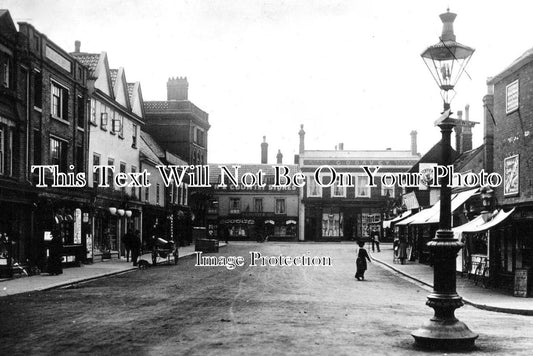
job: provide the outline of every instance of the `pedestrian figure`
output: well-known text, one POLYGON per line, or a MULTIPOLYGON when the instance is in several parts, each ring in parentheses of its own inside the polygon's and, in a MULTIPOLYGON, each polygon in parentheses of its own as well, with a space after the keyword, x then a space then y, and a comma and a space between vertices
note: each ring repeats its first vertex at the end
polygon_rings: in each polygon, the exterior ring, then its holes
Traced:
POLYGON ((359 247, 358 254, 356 261, 356 266, 357 270, 356 271, 355 278, 360 281, 365 279, 364 278, 364 274, 367 268, 367 264, 366 260, 371 261, 370 257, 369 257, 368 253, 364 247, 364 242, 358 242, 359 247))
POLYGON ((131 252, 131 256, 133 264, 133 266, 137 266, 137 262, 140 252, 141 244, 140 235, 140 231, 136 230, 134 234, 133 233, 132 238, 130 242, 131 252))
POLYGON ((400 237, 399 249, 399 253, 398 256, 401 262, 401 264, 405 264, 405 260, 407 259, 407 242, 405 238, 406 237, 400 237))
POLYGON ((380 252, 380 248, 379 233, 378 231, 373 231, 372 236, 372 252, 375 252, 375 248, 374 248, 376 245, 377 252, 380 252))
POLYGON ((123 236, 122 241, 124 245, 126 255, 126 259, 128 263, 129 261, 130 253, 132 249, 132 242, 135 237, 133 234, 134 233, 130 230, 127 230, 129 231, 123 236))
POLYGON ((63 258, 62 254, 63 248, 63 244, 60 233, 59 229, 55 229, 52 233, 52 239, 50 242, 49 246, 48 267, 47 272, 51 275, 57 275, 62 274, 62 262, 63 258))

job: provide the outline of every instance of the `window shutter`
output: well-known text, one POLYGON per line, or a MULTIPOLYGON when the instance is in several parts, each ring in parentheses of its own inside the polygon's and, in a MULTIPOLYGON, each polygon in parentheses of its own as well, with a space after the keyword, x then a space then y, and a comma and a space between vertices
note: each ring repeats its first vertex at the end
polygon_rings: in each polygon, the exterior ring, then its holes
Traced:
POLYGON ((62 119, 69 121, 68 114, 68 108, 69 98, 69 94, 67 90, 62 89, 62 119))

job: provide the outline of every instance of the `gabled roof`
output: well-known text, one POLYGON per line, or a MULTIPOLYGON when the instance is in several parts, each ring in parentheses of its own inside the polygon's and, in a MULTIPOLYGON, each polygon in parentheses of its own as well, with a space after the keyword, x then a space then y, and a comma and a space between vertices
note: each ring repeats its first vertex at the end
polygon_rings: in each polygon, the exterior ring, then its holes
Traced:
POLYGON ((514 61, 506 68, 501 72, 492 78, 487 80, 487 84, 494 84, 498 82, 504 78, 508 76, 523 66, 533 61, 533 48, 530 48, 514 61))
POLYGON ((77 52, 73 52, 69 54, 76 58, 82 65, 86 66, 89 70, 89 77, 93 79, 96 79, 96 69, 100 59, 100 54, 96 54, 77 52))
POLYGON ((131 103, 133 91, 134 91, 135 83, 127 83, 128 90, 128 94, 130 102, 131 103))
MULTIPOLYGON (((417 163, 411 167, 408 172, 411 173, 415 173, 419 172, 419 167, 420 163, 433 163, 442 164, 442 143, 443 142, 439 141, 419 159, 417 163)), ((450 147, 451 153, 450 157, 452 162, 454 162, 458 155, 456 150, 450 147)))
POLYGON ((161 147, 150 134, 142 130, 141 131, 141 137, 147 145, 157 157, 162 158, 166 157, 165 156, 165 152, 161 147))
POLYGON ((3 37, 7 38, 11 41, 16 41, 17 31, 17 30, 14 23, 8 10, 4 9, 0 9, 0 30, 1 28, 0 35, 3 37))
POLYGON ((110 69, 109 71, 110 75, 111 83, 114 88, 115 86, 115 85, 119 69, 110 69))
POLYGON ((140 150, 140 156, 141 160, 143 160, 147 161, 155 166, 156 165, 162 165, 162 163, 158 156, 156 152, 154 152, 153 146, 152 146, 147 142, 146 137, 146 136, 141 134, 143 133, 141 130, 140 150))
POLYGON ((482 169, 483 163, 483 155, 484 143, 476 148, 468 151, 464 152, 460 155, 457 158, 453 163, 455 171, 460 172, 464 170, 468 165, 470 163, 475 166, 476 164, 475 159, 481 160, 481 164, 477 163, 482 169))
POLYGON ((117 70, 111 70, 110 72, 113 85, 113 91, 115 95, 115 100, 127 109, 131 109, 131 105, 128 90, 124 67, 121 67, 117 70), (113 81, 113 75, 115 79, 113 81))

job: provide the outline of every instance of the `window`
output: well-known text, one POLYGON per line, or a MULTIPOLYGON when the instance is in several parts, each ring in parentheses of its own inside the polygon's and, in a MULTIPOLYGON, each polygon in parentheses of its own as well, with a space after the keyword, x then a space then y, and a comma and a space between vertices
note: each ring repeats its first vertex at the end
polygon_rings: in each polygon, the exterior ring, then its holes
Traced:
POLYGON ((254 212, 263 212, 263 199, 261 198, 254 198, 254 212))
POLYGON ((275 208, 275 213, 278 214, 286 214, 286 212, 285 199, 276 199, 275 208))
POLYGON ((392 198, 396 195, 395 194, 394 186, 385 186, 382 182, 381 189, 381 195, 383 196, 387 196, 387 193, 389 197, 392 198))
POLYGON ((229 201, 230 205, 229 209, 230 214, 236 214, 240 213, 241 203, 240 198, 230 198, 229 201))
POLYGON ((68 90, 65 88, 53 82, 51 84, 51 113, 52 117, 60 119, 67 121, 68 119, 68 90))
POLYGON ((344 235, 343 218, 343 214, 335 211, 330 211, 322 213, 322 237, 341 237, 344 235))
POLYGON ((8 58, 5 58, 2 64, 2 84, 7 88, 9 88, 10 76, 10 62, 8 58))
MULTIPOLYGON (((339 181, 339 179, 336 180, 331 187, 331 197, 346 197, 346 187, 344 186, 340 186, 339 181)), ((343 182, 346 183, 348 182, 343 182)))
POLYGON ((90 123, 94 125, 97 125, 96 118, 96 101, 93 99, 91 99, 90 106, 91 113, 90 116, 90 123))
POLYGON ((85 105, 83 97, 79 96, 77 98, 77 123, 78 127, 83 128, 85 128, 84 127, 85 105))
MULTIPOLYGON (((136 187, 132 187, 131 190, 131 194, 133 198, 136 198, 137 197, 136 192, 137 187, 136 189, 136 187)), ((131 168, 131 172, 134 173, 136 173, 137 170, 135 166, 132 166, 131 168)))
POLYGON ((133 148, 137 148, 137 144, 138 126, 135 124, 133 124, 132 144, 132 146, 133 148))
POLYGON ((12 157, 13 132, 13 130, 4 125, 0 125, 0 174, 8 176, 12 175, 12 164, 13 166, 12 157))
POLYGON ((149 201, 150 191, 150 187, 148 186, 146 187, 145 188, 145 201, 147 202, 149 201))
POLYGON ((355 197, 361 197, 370 198, 370 194, 369 177, 366 175, 358 175, 360 176, 356 176, 356 184, 355 197))
POLYGON ((184 203, 182 204, 187 205, 188 203, 188 184, 185 183, 184 186, 184 203))
POLYGON ((160 204, 160 185, 158 182, 156 185, 156 204, 160 204))
POLYGON ((34 107, 41 108, 42 108, 42 76, 41 72, 37 71, 35 71, 34 78, 34 87, 33 85, 34 93, 34 107))
MULTIPOLYGON (((124 162, 120 162, 120 172, 122 173, 126 173, 126 163, 124 162)), ((125 192, 125 187, 121 187, 121 190, 124 194, 125 192)))
MULTIPOLYGON (((114 176, 114 172, 109 169, 108 171, 108 175, 107 180, 110 187, 113 188, 114 186, 113 178, 114 176)), ((114 159, 112 158, 108 158, 108 166, 114 166, 114 159)))
POLYGON ((94 171, 94 167, 99 166, 100 164, 100 155, 96 153, 93 153, 93 188, 99 184, 98 172, 96 172, 94 171))
POLYGON ((314 176, 310 175, 306 177, 307 195, 307 197, 322 197, 322 187, 318 185, 318 184, 315 179, 314 176))
MULTIPOLYGON (((102 130, 107 130, 108 117, 108 113, 106 112, 102 112, 100 115, 100 125, 102 130)), ((105 108, 104 109, 105 111, 105 108)))
POLYGON ((52 165, 58 165, 60 172, 67 172, 67 142, 56 138, 50 137, 50 160, 52 165))
POLYGON ((85 171, 84 162, 84 155, 83 144, 79 144, 77 145, 76 146, 76 166, 77 172, 83 172, 85 171))
POLYGON ((33 133, 33 164, 36 165, 41 165, 42 163, 42 156, 41 154, 42 150, 41 143, 42 145, 41 136, 41 132, 38 130, 34 130, 33 133))

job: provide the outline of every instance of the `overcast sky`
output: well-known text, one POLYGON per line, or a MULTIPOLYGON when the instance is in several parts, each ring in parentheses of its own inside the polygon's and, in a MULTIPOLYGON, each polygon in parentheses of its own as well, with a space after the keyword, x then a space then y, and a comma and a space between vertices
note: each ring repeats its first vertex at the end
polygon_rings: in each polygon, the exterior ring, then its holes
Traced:
POLYGON ((8 8, 15 21, 29 22, 66 50, 74 51, 74 40, 80 40, 84 52, 107 52, 111 68, 124 67, 128 82, 140 81, 145 100, 166 100, 166 82, 170 76, 187 76, 189 81, 189 99, 209 114, 209 163, 259 163, 261 136, 266 135, 269 146, 269 163, 274 163, 279 148, 284 155, 284 163, 291 163, 298 149, 299 124, 304 124, 307 149, 332 149, 341 141, 346 149, 410 149, 410 130, 418 130, 418 149, 423 155, 440 137, 439 129, 432 124, 443 110, 438 88, 419 55, 424 49, 438 41, 442 28, 438 15, 448 8, 458 14, 454 27, 457 41, 476 49, 467 71, 470 77, 463 75, 456 88, 457 94, 451 105, 454 113, 470 103, 470 120, 481 122, 474 130, 474 147, 482 143, 482 98, 486 92, 486 78, 497 74, 533 45, 531 19, 532 1, 400 1, 236 0, 172 0, 168 1, 120 0, 0 0, 0 8, 8 8))

